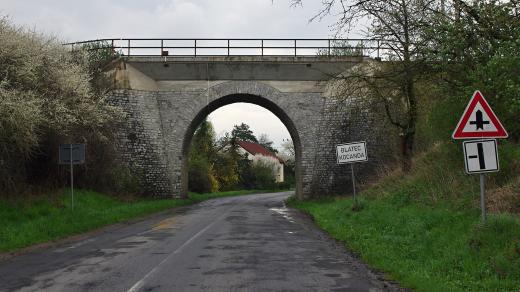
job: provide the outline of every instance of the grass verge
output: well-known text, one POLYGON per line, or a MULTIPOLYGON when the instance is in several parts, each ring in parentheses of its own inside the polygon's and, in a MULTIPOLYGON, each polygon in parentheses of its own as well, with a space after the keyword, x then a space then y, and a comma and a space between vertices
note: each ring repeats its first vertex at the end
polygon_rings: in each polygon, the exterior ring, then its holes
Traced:
POLYGON ((75 193, 75 209, 71 210, 69 195, 66 191, 57 196, 40 197, 26 200, 8 201, 0 200, 0 253, 11 251, 39 243, 50 241, 95 229, 104 226, 175 207, 183 206, 214 198, 258 193, 263 191, 255 190, 232 191, 203 194, 190 193, 187 199, 139 199, 125 202, 116 198, 92 191, 78 190, 75 193))
MULTIPOLYGON (((331 198, 319 200, 303 201, 290 200, 289 205, 308 212, 319 226, 336 239, 345 242, 347 247, 356 253, 370 265, 384 272, 404 286, 421 291, 520 291, 520 219, 512 214, 502 213, 490 215, 486 224, 480 222, 478 203, 478 177, 465 175, 458 160, 453 159, 453 145, 440 145, 423 155, 416 161, 413 171, 409 175, 395 174, 384 179, 378 184, 362 192, 359 211, 353 211, 353 201, 349 198, 331 198)), ((518 180, 518 161, 519 149, 513 147, 509 152, 505 146, 501 155, 508 161, 501 162, 502 174, 489 175, 490 194, 512 184, 518 180)))

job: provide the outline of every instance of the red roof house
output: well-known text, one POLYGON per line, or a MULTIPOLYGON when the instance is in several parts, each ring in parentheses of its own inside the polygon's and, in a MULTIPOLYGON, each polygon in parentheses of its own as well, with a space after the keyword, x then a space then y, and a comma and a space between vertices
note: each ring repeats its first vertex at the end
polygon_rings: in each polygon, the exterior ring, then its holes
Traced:
POLYGON ((273 163, 273 172, 275 176, 277 182, 283 182, 284 180, 283 167, 284 161, 275 155, 275 154, 268 150, 263 146, 257 143, 242 141, 237 141, 238 146, 243 149, 244 152, 249 154, 247 158, 254 162, 259 160, 266 159, 273 163))
POLYGON ((256 155, 259 154, 265 156, 269 156, 278 159, 282 164, 284 160, 282 160, 273 153, 261 145, 256 143, 244 141, 237 141, 237 144, 252 155, 256 155))

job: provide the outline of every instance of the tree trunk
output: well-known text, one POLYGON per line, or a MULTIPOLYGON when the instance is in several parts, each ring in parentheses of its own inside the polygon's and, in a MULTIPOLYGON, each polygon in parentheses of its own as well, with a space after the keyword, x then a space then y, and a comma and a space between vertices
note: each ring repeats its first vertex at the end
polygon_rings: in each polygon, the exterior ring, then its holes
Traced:
POLYGON ((412 166, 412 162, 414 143, 414 139, 415 133, 413 132, 409 132, 401 135, 401 167, 402 171, 406 173, 410 171, 412 166))

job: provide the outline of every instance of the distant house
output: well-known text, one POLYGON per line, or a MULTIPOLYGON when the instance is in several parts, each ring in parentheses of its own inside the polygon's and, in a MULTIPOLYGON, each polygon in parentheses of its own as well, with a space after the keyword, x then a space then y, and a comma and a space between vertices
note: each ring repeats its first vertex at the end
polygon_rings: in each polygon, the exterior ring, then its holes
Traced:
POLYGON ((283 182, 284 180, 283 161, 274 154, 261 145, 256 143, 249 142, 243 141, 237 141, 238 151, 243 155, 247 155, 247 158, 254 163, 259 161, 263 161, 267 164, 272 166, 276 182, 283 182))

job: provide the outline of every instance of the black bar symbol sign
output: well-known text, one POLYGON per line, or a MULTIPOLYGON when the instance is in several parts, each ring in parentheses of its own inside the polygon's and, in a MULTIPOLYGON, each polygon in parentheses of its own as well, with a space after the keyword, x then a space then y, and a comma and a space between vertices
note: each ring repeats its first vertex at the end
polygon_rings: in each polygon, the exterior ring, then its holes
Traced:
POLYGON ((483 118, 483 114, 481 110, 477 110, 476 113, 476 120, 474 121, 470 121, 471 126, 472 125, 476 125, 476 130, 480 129, 484 130, 484 125, 486 124, 490 124, 490 121, 485 121, 483 118))
POLYGON ((471 155, 467 157, 471 159, 477 158, 479 159, 479 163, 480 169, 486 169, 484 155, 483 147, 483 143, 477 143, 477 155, 471 155))

